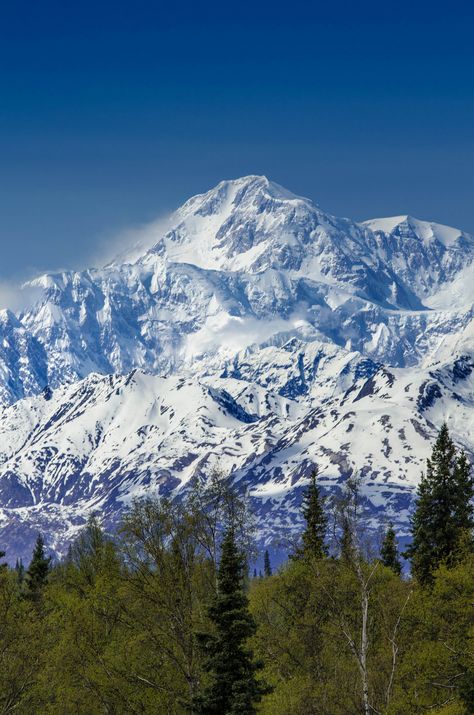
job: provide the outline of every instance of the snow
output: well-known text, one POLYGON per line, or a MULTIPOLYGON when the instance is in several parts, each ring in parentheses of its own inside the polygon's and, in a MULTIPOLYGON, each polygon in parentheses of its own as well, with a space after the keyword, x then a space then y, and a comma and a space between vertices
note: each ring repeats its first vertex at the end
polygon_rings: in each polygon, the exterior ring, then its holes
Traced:
POLYGON ((143 229, 143 237, 133 234, 133 256, 124 254, 101 269, 42 276, 32 283, 43 292, 34 305, 22 313, 16 326, 10 321, 3 335, 8 338, 0 355, 7 377, 0 388, 0 399, 7 403, 39 391, 47 381, 53 388, 86 377, 91 371, 125 373, 138 366, 164 374, 181 371, 193 373, 196 360, 212 365, 244 347, 269 341, 279 343, 289 335, 333 341, 394 365, 416 364, 438 347, 442 340, 464 328, 470 308, 472 282, 465 267, 474 259, 474 241, 464 233, 406 217, 359 224, 325 213, 308 199, 299 198, 263 177, 253 176, 222 182, 214 189, 190 199, 172 215, 143 229), (424 240, 431 230, 446 242, 424 240), (18 353, 24 357, 22 371, 15 369, 18 353), (398 234, 404 219, 407 229, 398 234), (462 235, 461 243, 449 240, 462 235), (381 227, 393 233, 380 233, 381 227))
POLYGON ((413 231, 423 242, 428 243, 435 240, 441 242, 445 247, 449 247, 455 244, 463 236, 462 232, 457 229, 448 226, 433 222, 423 221, 413 217, 406 215, 376 219, 372 219, 362 223, 373 231, 381 231, 385 233, 392 233, 396 229, 405 226, 413 231))
POLYGON ((336 491, 349 474, 363 471, 369 523, 375 524, 382 506, 405 528, 416 484, 435 429, 447 418, 459 443, 474 451, 472 361, 474 350, 474 238, 458 230, 405 215, 359 223, 329 215, 308 199, 299 197, 260 175, 225 181, 188 201, 169 216, 134 232, 118 257, 101 268, 44 275, 27 284, 36 291, 35 301, 20 312, 0 311, 0 518, 11 520, 12 529, 41 524, 59 546, 67 541, 93 507, 101 507, 111 523, 133 496, 152 490, 175 494, 195 475, 208 472, 218 462, 251 490, 267 538, 275 524, 296 530, 299 523, 298 498, 313 463, 319 464, 323 487, 336 491), (53 392, 47 400, 42 392, 47 384, 53 392))
MULTIPOLYGON (((0 441, 3 451, 2 475, 15 475, 14 481, 27 487, 32 502, 22 507, 25 522, 38 518, 37 507, 44 506, 43 526, 47 531, 50 506, 61 506, 61 516, 55 513, 55 540, 65 544, 79 515, 83 518, 94 508, 100 508, 111 521, 118 518, 121 507, 135 495, 151 491, 176 494, 203 469, 218 465, 249 490, 263 534, 277 536, 275 524, 286 514, 286 531, 299 528, 300 516, 294 508, 295 494, 300 494, 312 466, 317 463, 323 489, 338 490, 341 478, 352 473, 362 474, 369 519, 382 507, 389 509, 402 534, 406 530, 415 488, 437 427, 446 419, 456 440, 468 448, 474 443, 474 361, 459 363, 456 377, 451 363, 427 368, 385 370, 355 352, 347 353, 335 346, 291 340, 283 346, 239 353, 228 367, 239 377, 211 374, 193 377, 148 375, 138 371, 126 376, 101 376, 94 373, 79 383, 56 390, 49 401, 40 396, 25 399, 5 409, 0 416, 0 441)), ((4 503, 0 515, 19 514, 14 488, 8 503, 4 503)))

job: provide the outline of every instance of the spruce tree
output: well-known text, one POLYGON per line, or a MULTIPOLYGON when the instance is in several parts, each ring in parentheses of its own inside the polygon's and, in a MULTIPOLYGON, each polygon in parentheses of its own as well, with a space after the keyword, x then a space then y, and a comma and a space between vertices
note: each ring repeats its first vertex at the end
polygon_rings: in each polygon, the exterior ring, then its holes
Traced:
POLYGON ((474 483, 470 476, 470 468, 464 453, 457 457, 455 447, 449 435, 447 425, 443 424, 433 448, 431 458, 427 460, 426 474, 422 476, 418 490, 416 507, 411 523, 412 543, 404 554, 411 559, 412 571, 421 583, 429 583, 432 579, 432 574, 441 563, 453 564, 467 533, 470 539, 473 523, 472 502, 474 483))
POLYGON ((460 688, 460 695, 463 702, 466 707, 466 713, 474 713, 474 666, 471 666, 468 671, 463 677, 461 681, 460 688))
POLYGON ((272 569, 268 549, 266 549, 264 555, 264 573, 265 577, 270 577, 272 574, 272 569))
POLYGON ((399 576, 401 572, 401 564, 399 558, 395 532, 391 522, 384 536, 380 554, 382 563, 387 567, 392 569, 399 576))
POLYGON ((344 561, 349 563, 353 561, 356 554, 355 542, 354 527, 347 513, 342 514, 341 536, 340 539, 340 558, 344 561))
MULTIPOLYGON (((3 550, 0 550, 0 560, 5 558, 6 554, 7 553, 3 550)), ((6 569, 7 567, 7 563, 5 562, 0 562, 0 569, 6 569)))
POLYGON ((23 584, 25 572, 25 569, 21 558, 17 558, 15 566, 15 572, 16 570, 18 584, 21 586, 23 584))
POLYGON ((213 626, 213 633, 198 634, 198 639, 205 656, 205 669, 209 676, 209 683, 192 703, 191 712, 203 715, 252 715, 257 712, 255 706, 269 689, 255 677, 262 665, 254 661, 253 652, 246 646, 246 642, 256 632, 256 625, 248 609, 248 601, 243 589, 243 578, 245 563, 243 556, 237 548, 233 530, 229 528, 224 537, 218 573, 218 584, 216 596, 208 610, 208 614, 213 626))
POLYGON ((474 491, 474 478, 472 475, 471 466, 464 451, 461 452, 456 461, 454 472, 454 481, 456 486, 455 493, 454 519, 457 525, 458 529, 464 532, 465 541, 469 542, 472 548, 473 533, 474 525, 474 505, 473 501, 474 491))
POLYGON ((325 542, 327 527, 327 518, 324 510, 323 503, 317 483, 317 471, 315 468, 310 477, 310 481, 308 487, 303 496, 303 514, 306 524, 302 535, 301 544, 296 551, 294 558, 322 558, 327 555, 327 548, 325 542))
POLYGON ((43 538, 40 533, 37 538, 31 561, 26 574, 25 580, 27 597, 37 602, 40 600, 43 589, 46 585, 50 569, 50 557, 46 557, 45 552, 45 547, 43 538))

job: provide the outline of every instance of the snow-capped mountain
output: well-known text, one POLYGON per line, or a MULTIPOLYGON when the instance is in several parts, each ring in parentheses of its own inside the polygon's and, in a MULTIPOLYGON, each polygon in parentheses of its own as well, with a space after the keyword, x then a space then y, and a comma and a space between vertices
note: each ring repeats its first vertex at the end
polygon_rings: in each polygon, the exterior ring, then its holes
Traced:
POLYGON ((258 515, 262 541, 280 541, 300 526, 300 491, 314 464, 319 465, 321 486, 329 492, 339 489, 349 474, 360 474, 367 522, 373 528, 391 518, 402 534, 407 532, 407 517, 415 486, 439 424, 446 417, 456 441, 470 450, 474 442, 474 359, 461 358, 430 371, 419 368, 387 368, 357 354, 319 343, 302 343, 294 338, 280 348, 272 347, 239 354, 219 377, 152 376, 136 370, 125 376, 92 374, 83 380, 18 402, 4 409, 0 419, 0 441, 2 452, 0 531, 3 541, 21 554, 27 552, 38 530, 48 532, 50 543, 60 552, 88 514, 98 510, 112 526, 131 499, 152 492, 177 496, 190 480, 217 468, 230 475, 249 492, 258 515))
POLYGON ((405 216, 359 223, 334 217, 261 176, 221 182, 215 189, 191 199, 169 217, 144 231, 143 239, 103 268, 41 276, 30 284, 39 295, 32 308, 19 314, 0 312, 0 362, 1 440, 0 495, 4 540, 21 554, 39 528, 48 532, 59 550, 91 509, 100 508, 113 523, 124 504, 151 488, 175 494, 196 474, 205 474, 216 462, 249 488, 257 506, 264 540, 297 527, 299 495, 309 470, 318 463, 324 488, 335 488, 354 471, 363 474, 367 516, 373 525, 384 510, 403 528, 424 457, 440 421, 448 419, 458 442, 473 451, 474 238, 454 229, 405 216))
POLYGON ((412 365, 440 346, 441 340, 459 333, 473 320, 472 299, 453 305, 450 286, 464 270, 463 286, 472 286, 474 239, 456 230, 403 217, 360 224, 328 215, 308 200, 299 198, 262 177, 248 177, 234 181, 224 181, 208 193, 194 197, 169 217, 164 235, 162 222, 146 231, 146 243, 103 268, 41 276, 32 283, 42 293, 33 308, 18 316, 18 323, 5 318, 3 361, 7 366, 21 360, 21 370, 9 370, 3 389, 6 403, 37 392, 39 385, 57 386, 83 378, 92 372, 124 374, 135 368, 166 374, 189 368, 199 358, 205 362, 217 354, 218 361, 249 345, 266 340, 282 343, 289 335, 332 342, 394 365, 412 365))

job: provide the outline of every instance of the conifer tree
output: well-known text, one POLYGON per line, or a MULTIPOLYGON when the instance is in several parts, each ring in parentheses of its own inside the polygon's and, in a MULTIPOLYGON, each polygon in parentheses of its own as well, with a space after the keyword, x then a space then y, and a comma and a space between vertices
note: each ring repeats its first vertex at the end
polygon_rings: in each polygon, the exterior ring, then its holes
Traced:
POLYGON ((46 557, 45 552, 45 547, 43 538, 40 533, 37 538, 31 561, 26 574, 25 580, 27 597, 37 602, 41 597, 41 593, 47 582, 50 569, 50 557, 46 557))
POLYGON ((471 466, 467 459, 465 452, 462 450, 456 461, 454 473, 454 479, 456 487, 455 496, 456 501, 454 509, 454 518, 457 525, 460 530, 464 531, 472 547, 473 532, 474 526, 474 506, 473 502, 474 488, 474 478, 472 474, 471 466))
POLYGON ((324 511, 323 503, 317 483, 317 471, 315 468, 311 475, 309 485, 303 497, 303 513, 306 524, 302 536, 302 542, 296 551, 294 558, 305 558, 309 557, 318 558, 322 558, 327 555, 327 548, 325 542, 327 527, 327 517, 324 511))
POLYGON ((233 530, 229 528, 223 540, 221 558, 218 571, 218 586, 217 593, 208 611, 213 627, 213 633, 198 634, 198 640, 205 655, 205 669, 209 676, 209 685, 194 699, 190 711, 202 715, 251 715, 256 712, 256 705, 270 689, 257 679, 256 675, 262 664, 254 661, 252 650, 246 646, 246 642, 256 632, 256 625, 248 609, 248 601, 243 589, 244 558, 237 548, 233 530))
POLYGON ((114 551, 112 543, 107 537, 101 526, 97 515, 94 514, 89 516, 86 524, 73 543, 69 546, 65 563, 74 564, 78 570, 82 578, 91 585, 95 582, 97 573, 100 573, 110 558, 114 561, 112 553, 114 551))
POLYGON ((384 536, 380 554, 382 563, 387 567, 392 569, 399 576, 401 572, 401 564, 399 558, 395 532, 391 522, 384 536))
MULTIPOLYGON (((3 550, 0 550, 0 560, 6 557, 6 552, 3 550)), ((0 562, 0 569, 6 569, 7 567, 7 563, 5 562, 0 562)))
POLYGON ((264 555, 264 573, 265 577, 270 577, 272 574, 272 569, 268 549, 266 549, 264 555))
POLYGON ((340 555, 341 559, 347 562, 352 562, 356 553, 354 533, 354 527, 347 513, 343 513, 342 518, 340 545, 340 555))
POLYGON ((341 496, 335 499, 335 511, 336 523, 340 529, 339 546, 339 554, 341 559, 349 564, 354 564, 358 559, 360 555, 359 536, 360 526, 358 512, 359 506, 360 484, 360 477, 354 476, 348 478, 344 486, 343 491, 341 496))
POLYGON ((421 476, 416 507, 412 520, 412 542, 405 553, 411 560, 412 570, 421 583, 429 583, 436 568, 442 563, 452 564, 466 535, 472 528, 473 523, 472 512, 472 502, 474 483, 470 476, 470 468, 464 453, 457 457, 454 445, 449 435, 447 425, 443 424, 433 448, 431 458, 427 460, 426 474, 421 476))
POLYGON ((461 682, 460 689, 460 695, 462 700, 466 707, 466 712, 470 713, 474 712, 474 665, 469 670, 464 676, 461 682))
POLYGON ((18 584, 21 586, 23 584, 25 573, 25 569, 21 558, 17 558, 15 566, 15 572, 16 570, 18 584))

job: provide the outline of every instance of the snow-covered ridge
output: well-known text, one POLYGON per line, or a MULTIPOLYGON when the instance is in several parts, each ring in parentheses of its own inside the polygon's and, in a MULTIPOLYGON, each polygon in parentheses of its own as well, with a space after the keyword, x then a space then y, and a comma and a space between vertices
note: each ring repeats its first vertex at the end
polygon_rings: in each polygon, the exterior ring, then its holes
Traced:
POLYGON ((401 534, 406 533, 415 487, 438 425, 447 418, 455 439, 469 450, 474 443, 474 360, 465 357, 432 370, 387 368, 357 354, 319 343, 303 343, 294 339, 279 348, 271 347, 252 353, 241 353, 219 374, 204 377, 154 376, 135 371, 126 376, 90 375, 81 382, 17 402, 0 413, 0 500, 0 541, 8 544, 15 554, 26 555, 38 529, 47 533, 50 543, 60 552, 89 514, 98 509, 112 527, 133 498, 153 492, 179 497, 189 482, 218 466, 250 493, 259 522, 261 540, 274 545, 300 528, 299 499, 313 465, 319 466, 321 486, 330 493, 338 490, 350 474, 361 475, 366 519, 372 529, 392 518, 401 534))
POLYGON ((418 364, 450 337, 464 331, 472 319, 472 300, 474 239, 459 231, 405 217, 357 223, 329 215, 307 199, 298 197, 263 177, 252 176, 220 183, 217 187, 188 201, 171 216, 146 230, 145 245, 100 269, 41 276, 31 283, 41 294, 32 308, 3 322, 0 352, 0 398, 4 404, 38 392, 47 384, 54 387, 83 378, 91 372, 124 374, 137 367, 158 374, 193 371, 229 358, 236 350, 270 341, 279 344, 292 335, 305 340, 321 339, 397 366, 418 364), (469 296, 459 304, 453 299, 453 286, 457 295, 469 296))
POLYGON ((396 232, 402 236, 413 236, 427 244, 434 242, 440 242, 446 247, 458 244, 463 241, 469 242, 470 237, 459 230, 448 226, 433 222, 423 221, 407 215, 375 219, 362 222, 373 231, 379 231, 386 234, 396 232))
POLYGON ((27 311, 0 311, 0 504, 4 533, 20 554, 41 527, 60 548, 93 508, 101 508, 112 524, 132 497, 150 489, 177 495, 191 478, 207 473, 217 460, 252 492, 262 523, 262 538, 290 532, 298 525, 298 501, 309 470, 317 463, 325 489, 337 489, 351 473, 363 474, 368 520, 374 527, 387 510, 403 529, 429 442, 444 419, 448 419, 457 442, 474 452, 473 416, 474 294, 474 239, 461 231, 404 216, 359 223, 327 214, 309 199, 299 197, 263 177, 251 176, 227 182, 190 199, 170 216, 151 225, 117 259, 100 268, 43 275, 30 284, 38 298, 27 311))

